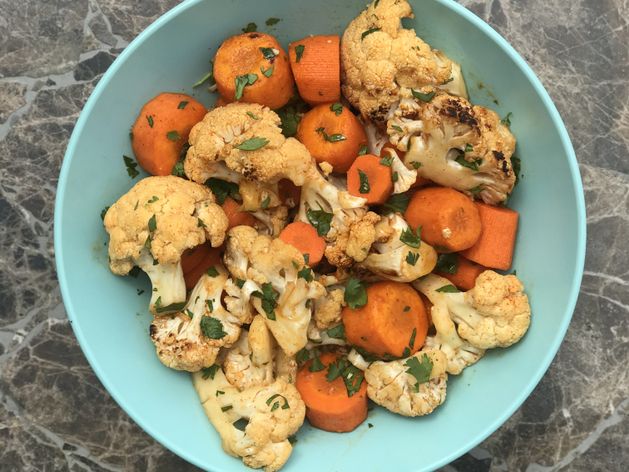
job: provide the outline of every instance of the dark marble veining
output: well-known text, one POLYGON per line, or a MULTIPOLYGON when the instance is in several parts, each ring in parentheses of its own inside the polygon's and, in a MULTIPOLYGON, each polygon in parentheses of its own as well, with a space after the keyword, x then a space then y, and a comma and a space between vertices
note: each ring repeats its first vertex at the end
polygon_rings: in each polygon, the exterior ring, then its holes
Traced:
MULTIPOLYGON (((55 275, 52 236, 53 204, 58 173, 68 138, 80 111, 98 79, 129 41, 162 13, 179 2, 172 0, 26 0, 19 2, 0 0, 0 301, 0 471, 155 471, 196 470, 152 440, 125 415, 102 387, 85 360, 65 316, 55 275)), ((575 316, 556 360, 532 395, 507 423, 481 445, 442 470, 453 472, 515 471, 540 472, 566 470, 620 472, 629 468, 629 383, 627 366, 629 359, 629 135, 629 3, 625 0, 460 0, 466 6, 501 32, 530 63, 553 97, 567 125, 577 153, 584 182, 588 212, 588 250, 584 280, 575 316)))

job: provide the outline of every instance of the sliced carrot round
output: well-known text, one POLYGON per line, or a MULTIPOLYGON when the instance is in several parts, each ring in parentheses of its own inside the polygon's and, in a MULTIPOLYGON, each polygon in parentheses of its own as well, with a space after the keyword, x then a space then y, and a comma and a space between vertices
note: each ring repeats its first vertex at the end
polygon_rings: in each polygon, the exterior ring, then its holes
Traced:
POLYGON ((221 206, 228 219, 228 229, 237 226, 241 225, 254 226, 257 221, 253 215, 245 211, 241 211, 241 204, 229 197, 227 197, 221 206))
POLYGON ((287 225, 282 231, 279 236, 282 241, 295 247, 308 259, 308 263, 312 268, 319 263, 323 257, 326 245, 324 238, 318 235, 317 231, 312 225, 302 222, 294 222, 287 225))
POLYGON ((369 205, 376 204, 382 204, 387 200, 393 191, 392 172, 391 167, 381 163, 381 159, 374 155, 367 154, 356 158, 347 173, 347 187, 350 194, 356 196, 366 198, 369 205))

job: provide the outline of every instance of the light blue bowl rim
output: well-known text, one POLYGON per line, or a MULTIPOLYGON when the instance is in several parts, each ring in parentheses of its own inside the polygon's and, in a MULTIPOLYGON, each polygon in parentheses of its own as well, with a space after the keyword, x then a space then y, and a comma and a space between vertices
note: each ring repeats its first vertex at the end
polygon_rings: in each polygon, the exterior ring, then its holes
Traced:
MULTIPOLYGON (((434 467, 441 467, 453 461, 480 443, 501 426, 521 405, 540 381, 556 354, 568 328, 578 297, 584 267, 586 243, 586 215, 583 188, 575 152, 562 119, 552 100, 536 75, 527 63, 506 40, 489 25, 466 8, 452 0, 434 0, 467 20, 487 34, 516 64, 532 85, 536 92, 541 98, 560 136, 563 147, 567 155, 573 190, 576 197, 578 230, 577 238, 576 270, 573 275, 572 286, 563 321, 553 340, 549 350, 528 385, 513 401, 510 407, 495 421, 487 426, 482 433, 464 445, 445 456, 434 467)), ((179 456, 203 469, 207 469, 208 465, 197 461, 180 448, 173 445, 160 432, 149 429, 140 415, 125 404, 124 399, 116 388, 106 380, 82 331, 72 304, 66 278, 65 268, 61 262, 63 258, 60 227, 63 216, 63 205, 66 183, 73 155, 81 134, 94 105, 110 80, 136 49, 156 31, 183 11, 205 0, 187 0, 167 12, 150 25, 127 46, 109 68, 94 89, 79 117, 70 139, 64 158, 59 179, 55 203, 54 228, 54 244, 56 256, 56 267, 62 296, 66 310, 76 336, 89 363, 103 385, 125 412, 145 431, 163 445, 179 456)))

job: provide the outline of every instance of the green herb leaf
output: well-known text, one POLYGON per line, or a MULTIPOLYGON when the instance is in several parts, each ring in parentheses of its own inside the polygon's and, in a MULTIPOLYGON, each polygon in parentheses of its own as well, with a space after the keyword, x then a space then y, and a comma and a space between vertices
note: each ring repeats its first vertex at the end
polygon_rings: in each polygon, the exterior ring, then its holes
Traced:
POLYGON ((184 100, 185 101, 180 101, 177 107, 179 109, 185 109, 185 108, 189 102, 184 100))
POLYGON ((328 329, 327 330, 326 332, 329 337, 336 339, 345 339, 345 334, 344 325, 341 323, 337 325, 328 329))
POLYGON ((458 256, 453 253, 449 253, 445 254, 439 254, 436 265, 435 270, 443 273, 456 274, 458 270, 458 256))
POLYGON ((298 278, 301 278, 308 282, 312 281, 314 277, 312 271, 309 267, 305 266, 300 270, 298 272, 298 278))
POLYGON ((222 407, 221 406, 221 411, 224 412, 231 410, 234 407, 231 405, 227 405, 222 407))
POLYGON ((506 126, 509 127, 511 126, 511 122, 512 112, 508 112, 506 116, 501 120, 501 123, 506 126))
POLYGON ((269 140, 263 137, 255 136, 244 141, 235 148, 244 151, 254 151, 259 149, 265 146, 269 143, 269 140))
POLYGON ((310 351, 305 348, 303 348, 299 351, 298 351, 295 358, 298 363, 303 363, 310 359, 310 351))
POLYGON ((470 169, 476 172, 479 170, 479 166, 482 165, 483 160, 480 158, 473 161, 469 161, 464 158, 463 154, 460 154, 455 160, 458 164, 462 166, 470 169))
POLYGON ((417 331, 416 328, 414 328, 411 335, 409 342, 409 347, 411 350, 415 348, 414 347, 417 331))
POLYGON ((107 206, 102 209, 100 214, 101 220, 105 221, 104 220, 105 216, 110 207, 108 206, 107 206))
POLYGON ((202 374, 202 378, 205 379, 211 378, 213 380, 217 371, 220 369, 220 365, 214 364, 209 367, 201 369, 202 374))
POLYGON ((215 277, 219 276, 219 273, 216 267, 212 266, 208 268, 206 272, 207 275, 214 278, 215 277))
POLYGON ((451 77, 447 79, 443 82, 442 81, 441 85, 445 85, 453 81, 454 81, 454 76, 451 77))
POLYGON ((303 56, 303 54, 305 50, 305 46, 301 44, 300 44, 295 47, 295 51, 296 63, 299 63, 303 56))
POLYGON ((411 349, 409 347, 405 347, 402 354, 402 358, 405 358, 410 356, 411 354, 411 349))
POLYGON ((200 86, 207 81, 208 81, 210 85, 214 85, 215 84, 215 80, 213 74, 213 63, 214 62, 210 61, 210 69, 203 77, 193 84, 193 88, 199 87, 200 86))
POLYGON ((348 306, 353 309, 359 308, 363 306, 367 303, 367 292, 364 283, 360 280, 352 277, 347 281, 346 288, 344 294, 344 299, 348 306))
POLYGON ((454 285, 450 284, 448 284, 436 289, 436 292, 447 293, 458 293, 459 291, 454 285))
POLYGON ((249 423, 249 420, 245 418, 241 418, 232 423, 233 427, 240 431, 245 431, 246 428, 249 423))
POLYGON ((314 210, 308 209, 306 213, 307 218, 310 223, 315 227, 319 236, 325 236, 329 232, 333 215, 332 213, 329 213, 323 210, 314 210))
POLYGON ((139 173, 137 169, 137 163, 131 158, 125 155, 123 155, 123 160, 125 164, 127 172, 129 176, 129 177, 133 179, 139 175, 139 173))
POLYGON ((464 150, 467 154, 468 153, 473 151, 473 146, 471 144, 467 143, 464 150))
POLYGON ((390 167, 392 166, 393 158, 393 156, 382 156, 380 160, 380 164, 385 166, 390 167))
POLYGON ((266 404, 269 405, 276 399, 278 399, 278 400, 274 402, 271 408, 271 411, 275 411, 276 409, 280 407, 280 402, 283 399, 284 403, 281 407, 283 409, 289 409, 290 407, 288 400, 282 395, 280 394, 275 394, 273 395, 267 399, 266 404))
POLYGON ((149 126, 149 127, 153 128, 154 124, 154 120, 152 116, 151 115, 147 115, 146 118, 148 122, 149 126))
POLYGON ((185 176, 184 165, 184 161, 185 160, 181 159, 173 166, 173 168, 171 172, 172 175, 180 177, 184 177, 185 176))
POLYGON ((212 299, 208 299, 207 301, 206 299, 206 304, 210 313, 212 313, 214 309, 213 302, 213 300, 212 299))
POLYGON ((237 278, 236 280, 235 278, 235 283, 237 286, 237 287, 242 289, 245 283, 245 280, 237 278))
POLYGON ((326 379, 328 382, 332 382, 342 375, 345 370, 349 364, 346 358, 339 358, 332 363, 328 365, 328 370, 326 375, 326 379))
POLYGON ((414 266, 415 266, 417 262, 419 257, 419 253, 418 253, 410 251, 407 254, 406 259, 406 261, 409 265, 414 266))
POLYGON ((241 30, 243 33, 247 33, 256 32, 257 30, 257 24, 253 22, 249 22, 246 26, 246 27, 241 29, 241 30))
POLYGON ((434 97, 437 93, 434 91, 427 93, 425 93, 412 89, 411 90, 413 97, 427 103, 431 101, 434 97))
POLYGON ((407 312, 410 311, 410 305, 409 307, 408 305, 404 307, 403 312, 407 312))
POLYGON ((400 126, 396 125, 392 125, 391 128, 396 131, 400 133, 402 133, 404 132, 402 128, 400 126))
POLYGON ((207 338, 212 339, 221 339, 227 335, 223 328, 223 323, 219 319, 208 316, 202 316, 200 323, 200 327, 202 332, 207 338))
POLYGON ((264 209, 268 209, 271 199, 269 195, 268 195, 262 200, 261 204, 261 208, 264 209))
POLYGON ((367 154, 368 148, 369 147, 365 144, 362 144, 360 148, 359 149, 358 155, 363 155, 367 154))
POLYGON ((370 191, 370 186, 367 174, 362 171, 363 170, 358 169, 359 179, 360 184, 359 185, 359 193, 364 194, 369 193, 370 191))
POLYGON ((166 135, 168 139, 175 142, 181 139, 181 137, 177 130, 170 130, 172 131, 168 131, 166 135))
POLYGON ((150 233, 154 232, 157 228, 156 216, 154 213, 148 221, 148 229, 150 233))
POLYGON ((316 131, 321 134, 326 141, 331 142, 338 142, 343 141, 347 139, 343 134, 337 133, 330 135, 329 136, 323 127, 320 127, 316 129, 316 131))
POLYGON ((215 395, 217 397, 221 395, 224 395, 225 393, 225 392, 220 390, 216 390, 215 395))
POLYGON ((312 363, 309 367, 309 371, 312 372, 317 372, 323 370, 325 367, 317 355, 312 359, 312 363))
POLYGON ((404 213, 408 206, 410 199, 409 193, 405 193, 395 194, 390 197, 382 206, 380 212, 385 215, 391 213, 397 212, 404 213))
POLYGON ((159 200, 160 199, 156 196, 152 196, 147 202, 148 204, 153 203, 159 200))
POLYGON ((282 132, 286 137, 292 137, 296 135, 298 126, 301 120, 301 116, 310 108, 308 106, 298 95, 293 97, 289 103, 277 111, 278 116, 279 115, 282 122, 281 124, 282 132))
POLYGON ((340 116, 341 115, 343 110, 343 106, 341 103, 337 102, 330 105, 330 110, 335 113, 336 116, 340 116))
POLYGON ((375 32, 380 31, 381 28, 377 27, 372 27, 374 28, 370 28, 362 33, 361 36, 361 41, 364 40, 365 37, 375 32))
POLYGON ((273 320, 277 319, 274 310, 277 305, 277 301, 279 297, 279 293, 274 289, 271 283, 263 283, 262 286, 262 292, 258 291, 255 291, 250 295, 261 299, 262 308, 266 315, 268 319, 273 320))
POLYGON ((419 169, 422 165, 422 163, 418 161, 413 161, 411 164, 414 169, 419 169))
POLYGON ((273 61, 278 54, 274 51, 278 51, 273 48, 265 47, 261 47, 259 48, 264 58, 270 61, 273 61))
POLYGON ((257 74, 250 73, 248 74, 240 75, 235 78, 235 100, 239 100, 243 97, 244 88, 249 85, 253 85, 257 81, 258 77, 257 74))
POLYGON ((250 111, 247 111, 246 114, 250 117, 255 120, 260 120, 260 117, 259 117, 250 111))
POLYGON ((212 177, 206 181, 205 185, 210 188, 216 198, 217 202, 221 205, 224 203, 227 197, 230 197, 236 200, 240 200, 239 188, 238 184, 230 182, 220 179, 212 177))
POLYGON ((404 230, 400 236, 400 241, 409 246, 415 248, 419 248, 421 244, 421 227, 420 225, 414 233, 411 227, 404 230))
POLYGON ((268 78, 271 77, 274 71, 274 65, 272 65, 267 69, 266 70, 262 67, 260 67, 260 69, 263 75, 268 78))
POLYGON ((197 218, 198 222, 197 220, 197 227, 207 228, 206 227, 206 226, 204 222, 199 218, 197 218))
POLYGON ((417 381, 414 386, 415 392, 419 392, 419 385, 428 382, 430 379, 430 375, 432 371, 433 364, 429 357, 423 353, 421 361, 415 356, 408 359, 408 360, 403 364, 409 368, 405 371, 413 376, 417 381))
POLYGON ((397 182, 399 178, 399 175, 397 171, 392 173, 391 180, 393 183, 397 182))
POLYGON ((362 371, 356 367, 350 364, 344 371, 342 375, 345 386, 349 397, 353 396, 353 395, 359 391, 362 383, 364 379, 364 375, 362 371))
POLYGON ((268 26, 272 26, 278 23, 281 19, 273 17, 269 17, 265 22, 266 25, 268 26))

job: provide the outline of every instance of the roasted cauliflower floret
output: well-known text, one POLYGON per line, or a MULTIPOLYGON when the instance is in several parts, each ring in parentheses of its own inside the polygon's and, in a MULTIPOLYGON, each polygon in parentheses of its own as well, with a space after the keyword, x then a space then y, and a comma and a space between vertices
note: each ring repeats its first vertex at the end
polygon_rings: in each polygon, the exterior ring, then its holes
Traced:
POLYGON ((222 245, 228 223, 226 215, 220 206, 216 204, 212 193, 204 186, 173 176, 155 176, 143 179, 111 206, 105 215, 104 224, 110 237, 109 244, 110 270, 116 274, 125 276, 136 264, 150 277, 153 289, 149 308, 153 314, 179 310, 186 299, 185 285, 180 263, 181 256, 184 251, 208 241, 214 246, 222 245))
POLYGON ((312 158, 306 148, 294 138, 286 138, 282 135, 279 116, 268 108, 257 104, 233 103, 209 111, 203 119, 192 128, 189 137, 189 147, 184 164, 184 170, 187 176, 195 182, 204 183, 208 176, 212 176, 213 170, 219 162, 223 161, 230 170, 237 172, 250 180, 273 184, 284 178, 291 180, 296 185, 301 186, 308 178, 314 167, 312 158))
POLYGON ((445 401, 447 378, 446 368, 447 362, 445 354, 436 349, 423 349, 414 355, 408 358, 388 362, 378 361, 372 363, 365 369, 365 376, 368 396, 371 400, 393 412, 406 416, 422 416, 430 413, 445 401))
POLYGON ((239 225, 229 231, 224 261, 233 276, 254 284, 258 287, 251 295, 254 306, 258 312, 263 315, 268 326, 280 346, 287 355, 291 356, 304 347, 307 341, 307 330, 311 317, 313 301, 325 294, 325 289, 321 284, 312 278, 312 272, 305 264, 302 254, 295 248, 279 239, 274 239, 265 235, 258 235, 254 228, 239 225))
POLYGON ((437 259, 437 254, 433 247, 420 240, 410 228, 404 219, 396 212, 383 218, 375 227, 376 233, 387 235, 383 241, 374 243, 368 256, 357 266, 368 270, 374 274, 387 279, 402 282, 410 282, 429 273, 434 269, 437 259))
POLYGON ((473 346, 458 335, 455 325, 451 318, 447 296, 447 293, 436 291, 442 287, 451 284, 448 280, 433 273, 414 282, 413 286, 427 297, 432 304, 431 317, 436 333, 427 337, 425 342, 427 347, 441 350, 447 356, 447 373, 454 375, 458 375, 467 367, 477 362, 484 355, 485 350, 473 346))
POLYGON ((466 99, 442 93, 427 102, 404 98, 387 123, 387 132, 392 143, 401 151, 405 151, 404 162, 408 167, 417 167, 418 174, 439 184, 456 189, 481 198, 486 203, 497 204, 505 201, 513 189, 516 177, 510 160, 515 149, 515 138, 494 111, 480 106, 472 106, 466 99))
POLYGON ((335 324, 341 321, 341 312, 346 303, 344 299, 344 286, 333 286, 329 287, 326 287, 326 293, 322 296, 316 299, 314 303, 314 314, 313 318, 318 329, 326 329, 335 324))
MULTIPOLYGON (((401 22, 402 18, 413 18, 412 10, 407 0, 382 0, 372 3, 356 18, 347 27, 343 35, 341 44, 342 76, 342 92, 351 104, 359 110, 364 118, 372 121, 379 125, 383 124, 389 112, 402 97, 410 97, 413 90, 425 89, 429 91, 441 86, 446 86, 460 75, 460 69, 442 53, 432 50, 430 46, 420 39, 412 29, 403 29, 401 22)), ((461 82, 459 78, 457 90, 461 88, 461 82)))
POLYGON ((261 209, 251 213, 257 220, 255 227, 260 233, 272 236, 277 237, 287 224, 288 220, 288 208, 282 205, 266 209, 261 209))
POLYGON ((220 347, 233 345, 239 338, 242 324, 247 321, 247 312, 231 313, 223 307, 221 300, 228 277, 224 268, 215 265, 216 276, 204 274, 191 292, 190 298, 183 311, 175 314, 156 317, 150 326, 150 332, 158 357, 163 364, 174 369, 194 372, 215 363, 220 347))
POLYGON ((218 369, 213 372, 198 372, 193 375, 193 383, 207 416, 221 437, 223 450, 234 457, 241 457, 245 465, 254 468, 263 468, 267 472, 277 471, 286 463, 292 451, 288 437, 295 433, 303 423, 305 416, 305 406, 298 392, 294 386, 281 378, 268 385, 250 387, 240 391, 229 383, 222 370, 218 369))
POLYGON ((350 195, 346 190, 341 190, 338 185, 316 172, 312 178, 302 187, 299 211, 295 219, 307 223, 313 224, 324 237, 328 243, 325 250, 325 256, 331 264, 337 267, 348 268, 357 261, 362 261, 367 255, 372 244, 375 240, 375 233, 374 226, 381 219, 378 215, 367 210, 366 199, 350 195))
POLYGON ((476 347, 482 349, 488 349, 498 347, 508 347, 517 342, 522 338, 528 329, 531 315, 529 301, 522 284, 515 275, 508 275, 504 276, 487 269, 478 276, 474 288, 464 293, 451 293, 447 294, 449 310, 452 318, 458 325, 457 329, 460 336, 476 347))

